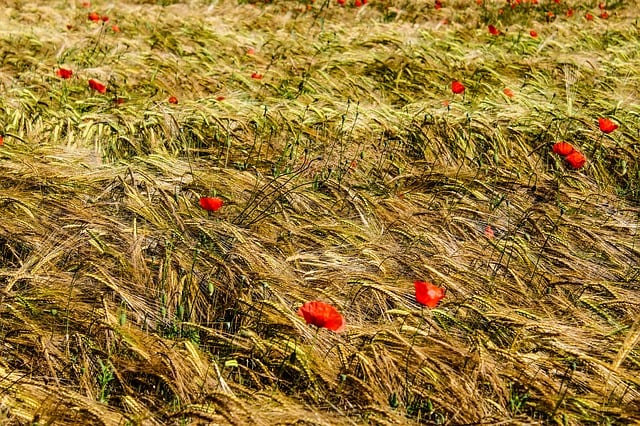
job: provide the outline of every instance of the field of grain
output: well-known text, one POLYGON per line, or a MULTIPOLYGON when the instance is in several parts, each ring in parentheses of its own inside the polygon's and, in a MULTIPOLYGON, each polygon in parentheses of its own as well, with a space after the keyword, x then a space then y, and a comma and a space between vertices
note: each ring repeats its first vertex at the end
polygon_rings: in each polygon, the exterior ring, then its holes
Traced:
POLYGON ((530 0, 348 0, 344 1, 120 0, 6 0, 0 6, 0 421, 1 425, 400 425, 404 424, 619 425, 640 423, 640 6, 636 1, 530 0), (304 303, 318 300, 334 306, 345 321, 340 333, 307 324, 297 311, 304 303), (414 282, 429 282, 446 293, 430 306, 417 302, 414 282), (201 200, 216 199, 215 209, 201 200))

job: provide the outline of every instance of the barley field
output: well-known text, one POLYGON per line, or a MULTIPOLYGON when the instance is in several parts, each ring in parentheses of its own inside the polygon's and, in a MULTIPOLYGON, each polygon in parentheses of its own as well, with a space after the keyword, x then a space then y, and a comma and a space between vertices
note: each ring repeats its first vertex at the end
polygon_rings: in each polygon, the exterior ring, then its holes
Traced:
POLYGON ((0 12, 0 425, 628 425, 640 423, 640 7, 637 1, 537 0, 318 0, 314 1, 162 0, 4 0, 0 12))

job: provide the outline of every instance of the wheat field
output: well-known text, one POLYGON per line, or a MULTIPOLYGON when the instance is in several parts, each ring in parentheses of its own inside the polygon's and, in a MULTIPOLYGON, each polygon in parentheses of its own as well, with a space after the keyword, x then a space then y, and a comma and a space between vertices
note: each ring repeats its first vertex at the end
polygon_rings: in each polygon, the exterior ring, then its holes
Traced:
POLYGON ((0 424, 12 425, 399 425, 403 424, 620 425, 640 423, 640 31, 637 2, 565 0, 445 0, 293 1, 171 0, 5 1, 0 6, 0 207, 0 424), (339 333, 305 324, 297 309, 312 299, 332 304, 344 317, 345 330, 339 333), (445 296, 434 309, 417 302, 413 287, 419 279, 445 289, 445 296), (553 151, 558 141, 567 141, 587 159, 578 167, 553 151), (217 197, 225 203, 215 212, 199 206, 201 197, 217 197), (603 130, 598 119, 608 119, 618 128, 603 130))

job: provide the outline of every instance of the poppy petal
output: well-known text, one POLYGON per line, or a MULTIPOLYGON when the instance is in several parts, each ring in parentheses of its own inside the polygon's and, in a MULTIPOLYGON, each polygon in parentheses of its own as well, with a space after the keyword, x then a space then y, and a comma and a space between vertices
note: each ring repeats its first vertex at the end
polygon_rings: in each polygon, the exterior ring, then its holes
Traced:
POLYGON ((56 75, 61 78, 64 79, 68 79, 72 77, 73 73, 73 71, 69 69, 61 68, 60 68, 56 71, 56 75))
POLYGON ((320 328, 325 328, 337 332, 343 331, 346 325, 344 317, 338 312, 336 308, 329 304, 319 301, 309 301, 299 308, 298 315, 302 316, 307 324, 314 325, 320 328))
POLYGON ((214 212, 220 209, 224 205, 224 201, 217 197, 200 197, 199 202, 200 206, 205 210, 214 212))
POLYGON ((571 153, 575 150, 573 146, 570 144, 566 142, 562 141, 555 143, 552 148, 553 152, 559 155, 564 156, 565 156, 571 153))
POLYGON ((577 151, 574 151, 565 157, 565 161, 574 169, 578 169, 582 168, 585 164, 586 160, 585 156, 581 153, 577 151))
POLYGON ((107 90, 105 85, 94 79, 90 79, 89 78, 88 83, 91 89, 95 90, 102 94, 106 93, 107 90))
POLYGON ((434 285, 430 283, 422 281, 414 281, 415 291, 415 295, 417 302, 430 308, 435 308, 441 299, 443 299, 445 295, 445 289, 434 285))
POLYGON ((460 94, 464 92, 465 90, 465 88, 463 84, 458 81, 453 81, 451 85, 452 92, 455 94, 460 94))
POLYGON ((602 132, 608 134, 616 130, 619 126, 611 120, 606 118, 600 118, 598 119, 599 123, 599 127, 602 132))

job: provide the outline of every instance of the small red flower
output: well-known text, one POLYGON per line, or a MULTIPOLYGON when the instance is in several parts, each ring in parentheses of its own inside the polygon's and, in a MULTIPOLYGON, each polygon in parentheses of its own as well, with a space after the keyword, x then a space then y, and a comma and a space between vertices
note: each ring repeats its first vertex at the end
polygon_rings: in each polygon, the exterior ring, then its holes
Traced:
POLYGON ((126 101, 122 98, 118 97, 113 101, 118 105, 120 105, 124 103, 126 101))
POLYGON ((2 146, 4 142, 3 140, 3 136, 1 134, 0 137, 0 146, 2 146))
POLYGON ((599 127, 602 132, 608 134, 614 131, 619 127, 616 123, 609 119, 605 118, 600 118, 598 119, 599 125, 599 127))
POLYGON ((119 26, 114 24, 114 25, 111 26, 112 31, 118 33, 120 32, 120 30, 119 26))
POLYGON ((73 71, 69 69, 62 68, 58 68, 60 69, 56 70, 56 75, 61 78, 64 79, 68 79, 72 77, 73 73, 73 71))
POLYGON ((338 312, 336 308, 329 304, 319 301, 309 301, 299 308, 298 315, 303 317, 306 323, 309 324, 314 325, 319 328, 325 328, 337 332, 343 331, 346 325, 344 317, 338 312))
POLYGON ((354 6, 357 7, 361 7, 362 5, 362 1, 360 0, 355 0, 354 2, 354 6))
POLYGON ((225 100, 227 98, 224 96, 218 96, 215 98, 217 99, 215 100, 220 102, 225 100))
POLYGON ((512 98, 514 96, 514 92, 509 88, 505 88, 504 90, 503 88, 503 92, 507 97, 512 98))
POLYGON ((564 156, 568 155, 575 151, 574 147, 570 144, 566 142, 562 141, 555 143, 552 148, 553 152, 559 155, 564 156))
POLYGON ((609 15, 608 12, 604 11, 599 15, 601 19, 608 19, 609 15))
POLYGON ((463 84, 456 80, 454 80, 451 85, 451 89, 454 94, 460 94, 464 92, 465 90, 465 88, 463 84))
POLYGON ((585 19, 589 21, 593 20, 594 18, 592 14, 587 12, 585 15, 585 19))
POLYGON ((490 34, 496 36, 500 34, 500 30, 497 29, 494 25, 490 24, 488 27, 488 30, 490 34))
POLYGON ((89 78, 88 83, 91 89, 95 90, 102 94, 105 94, 107 90, 106 86, 98 81, 94 79, 90 79, 89 78))
POLYGON ((529 33, 532 38, 536 38, 538 37, 538 33, 534 30, 530 30, 530 32, 529 33))
POLYGON ((87 8, 89 8, 91 6, 90 2, 86 1, 84 2, 82 2, 82 7, 87 8))
POLYGON ((92 12, 88 14, 88 19, 92 21, 92 22, 96 22, 96 23, 100 21, 100 17, 99 14, 95 12, 92 12))
POLYGON ((574 13, 574 10, 570 8, 568 10, 567 8, 566 15, 568 17, 572 17, 574 13))
POLYGON ((200 197, 199 202, 200 206, 205 210, 209 211, 214 212, 218 210, 223 206, 224 202, 223 200, 217 197, 200 197))
POLYGON ((435 4, 434 6, 436 10, 438 10, 442 8, 442 6, 443 6, 441 1, 439 0, 435 0, 435 4))
POLYGON ((434 285, 428 282, 420 281, 418 280, 414 282, 415 290, 415 295, 417 302, 430 308, 435 308, 441 299, 443 299, 445 295, 445 289, 434 285))
POLYGON ((495 233, 493 229, 490 225, 488 225, 485 227, 484 234, 488 239, 494 239, 495 237, 495 233))
POLYGON ((101 22, 105 22, 105 23, 109 21, 109 17, 105 15, 100 18, 103 21, 101 22))
POLYGON ((172 104, 178 104, 178 100, 177 97, 173 96, 171 96, 168 98, 168 102, 172 104))
POLYGON ((342 6, 345 4, 345 0, 337 0, 337 3, 342 6))
POLYGON ((246 54, 249 55, 254 55, 255 53, 255 49, 253 48, 248 48, 246 54))
POLYGON ((263 75, 256 72, 252 73, 251 77, 252 79, 261 80, 263 77, 263 75))
POLYGON ((600 10, 604 10, 606 6, 605 5, 604 3, 599 3, 598 7, 599 7, 600 10))
POLYGON ((565 161, 574 169, 578 169, 582 168, 585 164, 586 163, 586 159, 584 155, 578 151, 573 151, 565 157, 565 161))

